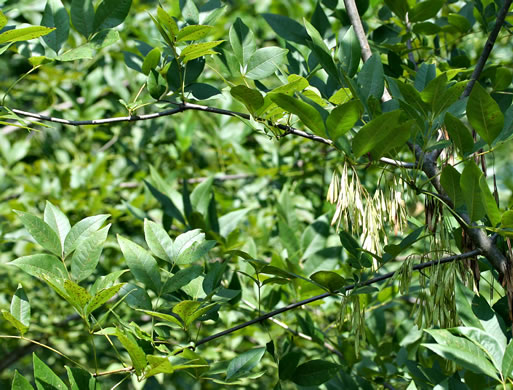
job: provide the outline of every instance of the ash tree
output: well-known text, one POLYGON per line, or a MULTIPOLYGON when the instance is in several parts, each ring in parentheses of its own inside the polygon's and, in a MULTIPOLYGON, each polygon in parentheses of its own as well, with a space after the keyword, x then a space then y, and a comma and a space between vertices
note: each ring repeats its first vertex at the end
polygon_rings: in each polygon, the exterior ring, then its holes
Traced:
POLYGON ((0 158, 1 194, 0 217, 1 337, 0 386, 15 389, 185 388, 294 388, 357 389, 508 388, 512 386, 513 356, 511 333, 513 306, 511 178, 509 149, 513 132, 510 1, 381 1, 327 0, 292 2, 269 0, 258 3, 186 0, 164 2, 121 0, 46 1, 1 1, 0 60, 5 70, 2 80, 0 158))

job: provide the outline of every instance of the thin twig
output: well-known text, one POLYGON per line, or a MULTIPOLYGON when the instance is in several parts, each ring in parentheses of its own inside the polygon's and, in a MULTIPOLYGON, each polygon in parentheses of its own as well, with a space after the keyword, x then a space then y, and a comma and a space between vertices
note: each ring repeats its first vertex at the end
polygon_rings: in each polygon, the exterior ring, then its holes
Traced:
MULTIPOLYGON (((13 126, 15 125, 10 125, 8 126, 4 126, 1 130, 0 134, 5 135, 21 129, 24 127, 13 126)), ((53 107, 52 106, 52 110, 61 111, 67 110, 73 106, 72 102, 64 102, 57 105, 53 107)), ((77 100, 78 103, 81 104, 86 100, 80 96, 77 100)), ((50 113, 50 109, 49 109, 42 112, 41 115, 47 115, 50 113)))
MULTIPOLYGON (((468 214, 464 212, 458 211, 457 216, 458 222, 469 236, 476 247, 481 249, 482 255, 488 259, 493 266, 500 274, 504 275, 507 267, 508 261, 504 255, 497 247, 489 236, 481 229, 474 224, 468 214)), ((411 144, 409 146, 415 154, 417 161, 422 162, 422 169, 437 192, 439 197, 453 210, 456 209, 442 186, 440 180, 440 172, 437 165, 436 160, 431 154, 423 152, 420 146, 411 144)))
MULTIPOLYGON (((214 176, 214 181, 221 182, 235 180, 241 180, 251 178, 255 176, 256 175, 250 174, 232 174, 230 175, 224 175, 214 176)), ((198 177, 196 178, 191 178, 187 179, 187 183, 189 184, 193 184, 200 183, 208 179, 210 177, 198 177)))
MULTIPOLYGON (((291 328, 285 323, 277 319, 271 317, 270 320, 277 325, 288 331, 296 336, 304 339, 312 342, 312 337, 301 332, 299 332, 291 328)), ((341 359, 345 359, 344 358, 343 354, 339 351, 332 345, 327 342, 322 343, 326 349, 340 357, 341 359)), ((256 306, 245 300, 242 301, 253 310, 257 309, 256 306)))
MULTIPOLYGON (((365 33, 358 11, 356 4, 354 0, 344 0, 346 11, 349 17, 350 21, 361 47, 361 53, 363 61, 365 62, 372 56, 372 52, 365 33)), ((393 99, 387 88, 385 87, 381 100, 385 102, 393 99)))
POLYGON ((463 98, 469 96, 475 83, 479 79, 480 75, 484 68, 486 62, 492 50, 499 33, 503 25, 509 9, 511 5, 512 0, 505 0, 503 6, 497 15, 496 23, 485 44, 483 51, 480 56, 477 63, 475 68, 471 76, 470 80, 461 96, 463 98))
MULTIPOLYGON (((177 108, 166 110, 160 112, 142 115, 136 115, 121 117, 114 117, 80 121, 70 120, 48 116, 44 114, 35 113, 14 109, 11 110, 18 115, 34 118, 43 121, 58 123, 70 126, 77 126, 98 125, 127 122, 131 122, 154 119, 160 117, 171 116, 189 110, 194 110, 247 119, 252 118, 247 114, 208 106, 204 106, 190 103, 181 103, 177 108)), ((286 125, 274 123, 270 121, 260 118, 254 118, 258 121, 264 122, 271 126, 277 127, 286 133, 283 135, 291 134, 330 146, 334 144, 332 140, 308 133, 303 131, 286 125)), ((381 158, 380 161, 387 164, 399 167, 411 169, 415 169, 415 164, 388 158, 381 158)))
MULTIPOLYGON (((244 328, 271 318, 277 315, 307 304, 333 296, 337 294, 337 292, 328 292, 294 303, 262 315, 256 318, 220 332, 204 338, 195 343, 195 347, 196 347, 244 328)), ((412 269, 417 271, 423 269, 436 265, 443 264, 476 256, 482 253, 482 249, 476 249, 469 252, 457 255, 450 256, 416 265, 412 269)), ((356 288, 370 285, 389 279, 395 275, 398 271, 393 271, 383 275, 373 278, 359 284, 353 284, 346 286, 338 291, 343 293, 352 290, 356 288)))
POLYGON ((155 113, 140 115, 136 115, 121 117, 104 118, 100 119, 86 120, 68 120, 49 116, 42 114, 34 113, 16 109, 11 110, 16 114, 22 116, 29 117, 49 122, 60 123, 66 125, 75 126, 96 125, 109 124, 123 122, 133 122, 143 120, 148 120, 171 115, 185 111, 183 108, 176 108, 155 113))
MULTIPOLYGON (((414 66, 414 70, 417 71, 417 64, 414 57, 412 49, 412 43, 411 38, 408 38, 406 42, 408 50, 408 58, 413 65, 414 66)), ((409 17, 408 13, 406 13, 405 18, 406 28, 408 32, 408 34, 411 34, 411 24, 409 21, 409 17)))
POLYGON ((398 167, 410 169, 414 169, 418 168, 418 164, 414 163, 401 161, 399 160, 382 157, 381 159, 380 157, 380 162, 386 163, 386 164, 398 167))
POLYGON ((103 372, 95 373, 92 374, 93 377, 108 376, 108 375, 121 374, 133 371, 134 369, 134 367, 124 367, 126 368, 117 369, 103 372))

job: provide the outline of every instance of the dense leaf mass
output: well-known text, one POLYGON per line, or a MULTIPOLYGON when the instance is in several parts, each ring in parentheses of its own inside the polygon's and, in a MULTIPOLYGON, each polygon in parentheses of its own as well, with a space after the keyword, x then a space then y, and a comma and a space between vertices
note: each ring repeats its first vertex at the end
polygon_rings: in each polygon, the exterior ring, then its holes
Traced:
POLYGON ((513 234, 511 140, 513 136, 513 82, 511 1, 322 0, 288 1, 193 0, 167 1, 117 0, 6 0, 0 2, 0 308, 0 389, 29 389, 303 389, 505 389, 513 386, 513 278, 511 238, 513 234))

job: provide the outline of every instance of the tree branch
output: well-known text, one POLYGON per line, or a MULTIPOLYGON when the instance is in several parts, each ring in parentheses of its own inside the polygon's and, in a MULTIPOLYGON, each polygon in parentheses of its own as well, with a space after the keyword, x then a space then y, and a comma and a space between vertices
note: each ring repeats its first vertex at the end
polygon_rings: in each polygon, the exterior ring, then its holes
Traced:
MULTIPOLYGON (((458 212, 458 216, 464 221, 462 223, 458 217, 458 222, 470 237, 477 248, 480 248, 483 256, 487 258, 494 267, 504 276, 507 268, 508 260, 495 245, 492 238, 487 235, 484 231, 473 224, 468 214, 463 212, 458 212)), ((410 145, 416 156, 416 160, 422 163, 422 169, 429 179, 441 198, 454 210, 454 205, 442 187, 440 181, 440 173, 436 164, 436 159, 429 153, 425 154, 418 145, 410 145)))
MULTIPOLYGON (((296 308, 337 294, 336 292, 327 292, 295 303, 294 303, 281 308, 262 315, 256 318, 220 332, 204 338, 196 342, 194 348, 218 338, 227 335, 236 331, 271 318, 282 313, 296 308)), ((476 249, 469 252, 457 255, 450 256, 416 265, 412 269, 416 271, 436 265, 443 264, 476 256, 482 253, 482 249, 476 249)), ((370 285, 389 279, 395 275, 398 271, 393 271, 383 275, 370 279, 360 284, 351 284, 339 290, 339 292, 346 292, 356 288, 370 285)))
MULTIPOLYGON (((43 114, 29 112, 16 109, 10 110, 18 115, 32 118, 44 121, 63 124, 63 125, 74 126, 101 125, 116 123, 144 121, 167 116, 171 116, 189 110, 193 110, 206 112, 233 117, 239 117, 250 120, 252 118, 249 114, 233 111, 208 106, 204 106, 190 103, 180 103, 177 108, 166 110, 160 112, 148 114, 105 118, 89 120, 69 120, 50 116, 43 114)), ((280 129, 284 131, 283 136, 291 134, 330 146, 334 144, 332 140, 308 133, 290 126, 274 123, 268 120, 261 118, 253 118, 258 121, 280 129)), ((416 169, 416 164, 388 158, 381 158, 380 161, 389 165, 410 169, 416 169)))
MULTIPOLYGON (((272 317, 268 319, 272 321, 272 322, 293 334, 297 337, 299 337, 312 342, 312 337, 301 332, 299 332, 291 328, 285 323, 272 317)), ((324 347, 341 358, 341 359, 345 359, 344 358, 343 354, 332 345, 325 341, 323 344, 324 347)), ((258 308, 246 300, 243 300, 244 303, 252 309, 255 310, 258 308)))
POLYGON ((461 96, 463 98, 469 96, 475 83, 479 79, 480 75, 484 68, 486 62, 492 50, 496 40, 504 22, 511 4, 512 0, 505 0, 503 6, 497 15, 496 23, 487 40, 484 47, 483 51, 480 56, 477 63, 475 68, 471 76, 470 80, 461 96))
MULTIPOLYGON (((364 62, 368 60, 372 55, 372 52, 365 33, 357 7, 354 0, 344 0, 345 8, 358 40, 360 44, 362 58, 364 62)), ((381 100, 385 102, 393 99, 387 88, 385 87, 381 100)))

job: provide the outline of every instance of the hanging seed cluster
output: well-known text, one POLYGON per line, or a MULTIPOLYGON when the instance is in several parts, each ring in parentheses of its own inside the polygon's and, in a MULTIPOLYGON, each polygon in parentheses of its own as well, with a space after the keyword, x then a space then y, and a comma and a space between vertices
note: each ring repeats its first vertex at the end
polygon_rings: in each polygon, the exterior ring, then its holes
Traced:
POLYGON ((385 181, 385 189, 377 188, 372 198, 366 189, 362 186, 357 174, 353 167, 348 168, 349 164, 346 161, 340 170, 341 174, 334 170, 327 195, 327 201, 337 206, 331 222, 332 226, 336 226, 337 232, 341 227, 347 231, 360 235, 363 249, 381 255, 383 246, 388 243, 385 227, 387 223, 393 226, 395 235, 406 225, 406 208, 402 195, 403 187, 399 186, 395 177, 391 182, 385 181))

